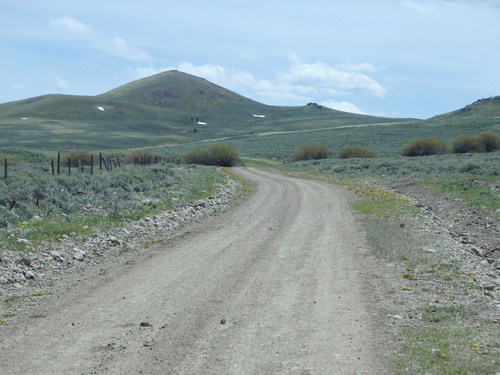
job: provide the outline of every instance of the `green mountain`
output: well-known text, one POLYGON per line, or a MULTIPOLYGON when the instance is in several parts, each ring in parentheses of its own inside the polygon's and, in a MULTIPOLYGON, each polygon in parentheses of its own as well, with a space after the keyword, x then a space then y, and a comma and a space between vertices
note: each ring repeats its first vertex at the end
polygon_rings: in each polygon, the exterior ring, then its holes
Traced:
POLYGON ((500 118, 500 96, 493 97, 480 99, 460 109, 447 113, 433 117, 432 119, 440 119, 477 118, 500 118))
POLYGON ((89 149, 120 149, 199 141, 208 139, 243 136, 251 134, 296 131, 344 126, 399 122, 408 120, 361 115, 337 111, 312 103, 302 106, 270 106, 251 100, 199 77, 176 71, 170 71, 128 83, 98 96, 46 95, 0 105, 0 128, 2 132, 0 146, 26 149, 65 150, 78 148, 89 149))

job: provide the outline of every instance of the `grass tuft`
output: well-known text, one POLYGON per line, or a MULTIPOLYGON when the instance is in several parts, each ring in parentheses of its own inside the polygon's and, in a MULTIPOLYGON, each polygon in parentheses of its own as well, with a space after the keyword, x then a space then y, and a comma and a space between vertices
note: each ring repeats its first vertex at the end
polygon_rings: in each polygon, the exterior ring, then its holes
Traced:
POLYGON ((398 374, 407 374, 424 375, 428 374, 451 375, 496 375, 498 368, 498 346, 494 344, 499 339, 497 330, 491 325, 482 329, 480 335, 470 329, 458 327, 450 324, 445 326, 413 329, 405 330, 402 335, 403 345, 406 355, 397 361, 398 366, 402 371, 398 374))

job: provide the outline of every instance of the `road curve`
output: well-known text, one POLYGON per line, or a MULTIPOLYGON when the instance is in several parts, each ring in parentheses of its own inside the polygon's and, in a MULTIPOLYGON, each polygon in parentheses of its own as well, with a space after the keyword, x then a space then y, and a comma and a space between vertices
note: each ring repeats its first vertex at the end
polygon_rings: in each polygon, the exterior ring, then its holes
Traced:
POLYGON ((347 205, 347 193, 341 188, 321 182, 291 178, 250 168, 238 168, 236 173, 257 183, 255 192, 230 211, 208 219, 192 228, 190 233, 174 240, 166 246, 146 249, 131 266, 116 264, 101 281, 88 280, 61 296, 52 296, 44 318, 29 320, 29 324, 4 332, 0 338, 0 374, 336 374, 387 374, 383 337, 373 323, 375 312, 367 299, 367 249, 347 205))

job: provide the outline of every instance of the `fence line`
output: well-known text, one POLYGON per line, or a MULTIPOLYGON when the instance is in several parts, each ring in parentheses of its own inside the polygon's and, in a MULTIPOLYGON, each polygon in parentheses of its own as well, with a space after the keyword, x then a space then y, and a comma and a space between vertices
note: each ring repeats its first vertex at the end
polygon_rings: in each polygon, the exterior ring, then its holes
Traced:
MULTIPOLYGON (((120 168, 128 165, 136 167, 138 166, 143 167, 149 165, 159 164, 163 162, 171 164, 182 164, 180 157, 173 156, 165 158, 158 156, 136 157, 127 163, 120 159, 119 157, 105 156, 101 153, 99 153, 99 170, 102 171, 112 172, 114 168, 120 168)), ((37 170, 37 164, 39 171, 50 173, 54 176, 61 174, 63 165, 61 160, 62 156, 58 151, 56 160, 52 159, 50 161, 50 165, 48 169, 44 168, 38 159, 33 159, 31 163, 32 163, 31 173, 35 174, 37 170)), ((74 172, 71 167, 76 165, 76 170, 80 170, 83 175, 86 172, 93 176, 95 170, 94 155, 90 154, 90 163, 86 165, 84 160, 78 160, 67 157, 67 174, 70 175, 74 172)), ((12 167, 9 163, 6 157, 4 160, 4 180, 16 173, 17 166, 12 167)), ((23 164, 29 165, 29 162, 23 164)))

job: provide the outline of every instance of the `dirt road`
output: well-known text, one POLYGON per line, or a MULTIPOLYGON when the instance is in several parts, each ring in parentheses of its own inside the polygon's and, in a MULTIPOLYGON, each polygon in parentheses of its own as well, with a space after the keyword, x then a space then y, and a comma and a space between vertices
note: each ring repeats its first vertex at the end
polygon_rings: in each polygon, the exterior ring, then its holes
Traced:
POLYGON ((101 280, 84 280, 66 293, 49 297, 43 318, 21 320, 13 326, 3 326, 0 338, 0 374, 330 374, 386 374, 386 344, 376 325, 377 312, 371 303, 377 294, 370 280, 370 257, 347 205, 347 193, 335 186, 313 181, 294 179, 245 167, 236 172, 257 183, 256 192, 230 211, 208 219, 190 229, 190 233, 174 240, 167 245, 148 249, 131 264, 115 264, 101 280))

